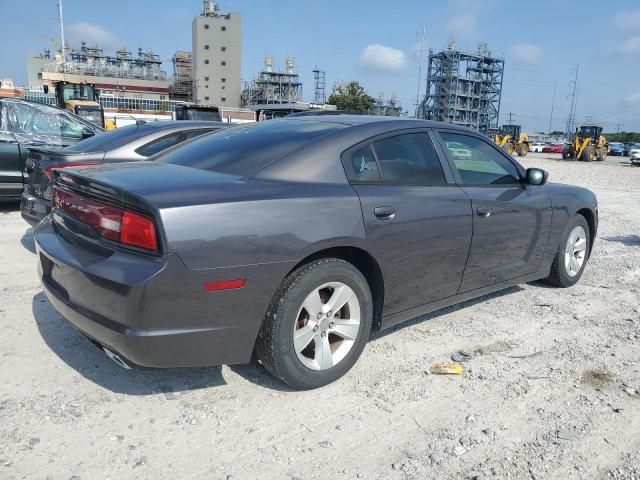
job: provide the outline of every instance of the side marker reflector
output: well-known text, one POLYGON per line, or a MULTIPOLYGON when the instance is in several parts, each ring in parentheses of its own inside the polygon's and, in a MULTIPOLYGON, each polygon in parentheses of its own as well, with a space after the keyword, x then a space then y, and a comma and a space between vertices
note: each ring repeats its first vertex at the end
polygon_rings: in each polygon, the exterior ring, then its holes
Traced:
POLYGON ((224 290, 239 289, 244 287, 247 279, 236 279, 234 280, 227 280, 215 282, 205 283, 203 286, 203 291, 208 292, 224 290))

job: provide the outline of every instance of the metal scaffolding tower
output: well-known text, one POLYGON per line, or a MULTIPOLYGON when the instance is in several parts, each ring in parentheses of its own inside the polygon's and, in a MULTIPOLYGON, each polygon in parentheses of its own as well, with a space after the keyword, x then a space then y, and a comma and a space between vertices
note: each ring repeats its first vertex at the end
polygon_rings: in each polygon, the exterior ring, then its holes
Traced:
POLYGON ((193 89, 192 60, 192 53, 185 51, 177 51, 174 55, 172 59, 174 70, 173 82, 170 87, 170 93, 171 99, 185 101, 189 102, 192 101, 193 89))
POLYGON ((417 117, 460 125, 483 131, 498 127, 502 84, 504 71, 504 60, 492 56, 486 44, 482 43, 476 53, 463 52, 456 49, 455 43, 451 42, 447 50, 436 53, 430 49, 427 76, 426 94, 418 109, 417 117))
POLYGON ((314 103, 319 104, 326 104, 326 71, 320 70, 316 67, 313 71, 314 77, 314 103))
POLYGON ((302 82, 300 82, 298 74, 294 73, 294 60, 291 58, 287 58, 285 71, 273 71, 274 62, 272 56, 265 59, 265 69, 259 73, 257 77, 246 85, 242 93, 242 106, 276 104, 286 104, 301 101, 302 95, 302 82))

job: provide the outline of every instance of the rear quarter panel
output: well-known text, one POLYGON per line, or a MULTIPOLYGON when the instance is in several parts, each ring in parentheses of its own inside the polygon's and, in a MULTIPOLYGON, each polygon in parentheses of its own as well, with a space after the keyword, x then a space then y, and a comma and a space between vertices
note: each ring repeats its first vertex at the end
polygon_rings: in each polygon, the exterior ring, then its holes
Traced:
POLYGON ((242 189, 232 185, 219 186, 215 203, 160 209, 160 215, 164 228, 168 250, 177 253, 189 269, 204 269, 283 262, 296 262, 319 250, 341 245, 362 246, 365 236, 360 201, 350 185, 323 185, 252 181, 248 181, 242 189))

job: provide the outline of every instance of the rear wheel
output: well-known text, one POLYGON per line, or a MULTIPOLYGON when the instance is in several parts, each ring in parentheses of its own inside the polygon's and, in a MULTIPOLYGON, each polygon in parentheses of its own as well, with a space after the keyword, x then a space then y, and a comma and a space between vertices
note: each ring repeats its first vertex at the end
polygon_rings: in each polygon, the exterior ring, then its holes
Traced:
POLYGON ((314 261, 299 268, 286 278, 276 293, 268 310, 257 341, 257 355, 267 370, 276 377, 293 387, 303 389, 317 388, 332 382, 344 375, 357 361, 369 337, 372 321, 372 298, 367 281, 357 268, 342 259, 327 258, 314 261))
POLYGON ((596 157, 598 161, 604 161, 606 158, 608 153, 606 147, 599 147, 601 148, 597 148, 596 157))
POLYGON ((570 160, 574 158, 574 154, 572 150, 570 149, 564 149, 562 153, 562 158, 566 160, 570 160))
POLYGON ((590 145, 586 147, 582 154, 581 159, 582 161, 589 162, 593 161, 596 159, 597 153, 595 147, 594 147, 590 145))
POLYGON ((518 146, 518 156, 524 157, 525 156, 526 156, 529 151, 529 147, 528 144, 524 143, 523 143, 518 146))
POLYGON ((550 274, 546 281, 555 286, 564 288, 572 286, 578 282, 584 271, 589 256, 590 248, 590 239, 589 226, 585 218, 581 214, 577 214, 569 221, 550 271, 550 274))

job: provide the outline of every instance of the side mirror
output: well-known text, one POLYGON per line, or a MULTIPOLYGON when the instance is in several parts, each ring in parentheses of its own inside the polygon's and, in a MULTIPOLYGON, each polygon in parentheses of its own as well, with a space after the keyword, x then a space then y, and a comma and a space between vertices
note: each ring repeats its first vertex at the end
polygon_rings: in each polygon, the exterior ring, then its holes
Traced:
POLYGON ((95 132, 92 130, 86 127, 85 126, 82 130, 82 138, 84 139, 89 138, 95 135, 95 132))
POLYGON ((530 168, 526 170, 525 177, 525 183, 529 185, 544 185, 548 178, 548 173, 544 170, 536 168, 530 168))

